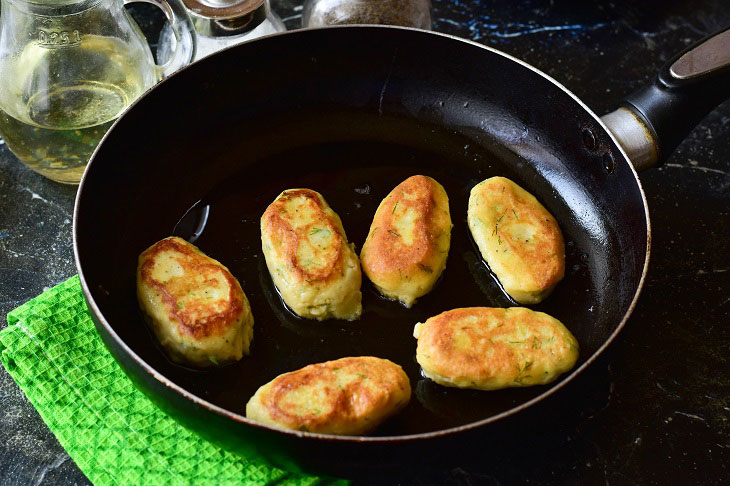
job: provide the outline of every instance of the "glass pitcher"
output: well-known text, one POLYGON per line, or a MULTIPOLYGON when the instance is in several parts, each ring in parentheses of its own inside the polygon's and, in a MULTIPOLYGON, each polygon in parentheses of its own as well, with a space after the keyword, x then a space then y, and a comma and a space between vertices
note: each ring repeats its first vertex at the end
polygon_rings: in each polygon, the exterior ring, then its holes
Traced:
POLYGON ((163 77, 189 63, 195 54, 195 39, 192 24, 179 0, 143 0, 161 7, 172 27, 177 41, 176 53, 165 65, 155 65, 149 46, 139 28, 124 9, 124 4, 138 0, 0 0, 0 134, 11 151, 31 169, 55 181, 66 183, 78 183, 88 160, 99 141, 120 113, 134 100, 163 77))

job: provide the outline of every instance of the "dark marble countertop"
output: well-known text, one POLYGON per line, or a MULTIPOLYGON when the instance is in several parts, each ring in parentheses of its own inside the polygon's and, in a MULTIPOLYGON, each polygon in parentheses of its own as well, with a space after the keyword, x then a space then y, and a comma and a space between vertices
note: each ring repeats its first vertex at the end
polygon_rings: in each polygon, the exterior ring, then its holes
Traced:
MULTIPOLYGON (((373 478, 371 484, 472 485, 523 484, 726 484, 730 479, 730 258, 730 102, 713 111, 689 136, 664 166, 641 174, 649 205, 653 230, 652 258, 646 284, 636 309, 621 335, 593 365, 554 397, 519 415, 516 424, 502 426, 504 446, 496 451, 488 449, 480 460, 419 474, 405 471, 403 477, 373 478)), ((474 40, 505 51, 536 66, 564 84, 600 115, 611 110, 624 95, 649 82, 665 60, 693 41, 730 24, 726 0, 581 2, 434 0, 434 29, 474 40)), ((3 326, 8 311, 74 274, 71 227, 75 187, 53 183, 21 166, 4 145, 0 145, 0 314, 3 326)), ((87 480, 70 459, 5 370, 0 368, 0 484, 88 484, 87 480)), ((300 26, 301 2, 292 0, 271 1, 289 29, 300 26)), ((159 18, 144 9, 134 12, 146 32, 159 27, 159 18)))

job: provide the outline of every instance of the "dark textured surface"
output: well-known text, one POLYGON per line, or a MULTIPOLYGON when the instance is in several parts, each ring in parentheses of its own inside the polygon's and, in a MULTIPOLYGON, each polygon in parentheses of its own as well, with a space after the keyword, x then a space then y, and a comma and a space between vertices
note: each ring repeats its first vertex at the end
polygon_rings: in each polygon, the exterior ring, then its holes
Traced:
MULTIPOLYGON (((497 449, 474 444, 477 454, 460 465, 417 474, 405 470, 402 477, 376 477, 363 481, 372 484, 466 485, 471 484, 722 484, 730 477, 730 331, 726 325, 730 312, 730 157, 730 103, 725 103, 694 130, 664 167, 641 175, 653 220, 653 253, 647 282, 637 308, 619 338, 597 362, 556 397, 494 430, 503 445, 497 449)), ((492 45, 537 66, 567 86, 599 114, 608 111, 625 95, 650 80, 662 62, 694 40, 730 24, 730 13, 724 0, 696 2, 666 1, 628 2, 592 2, 434 1, 434 29, 492 45)), ((0 146, 0 317, 18 305, 75 273, 71 244, 71 222, 75 188, 54 184, 22 167, 4 146, 0 146)), ((6 372, 0 370, 0 483, 5 484, 84 484, 89 483, 65 453, 6 372)), ((273 6, 291 29, 299 25, 299 1, 273 1, 273 6)), ((149 9, 137 10, 144 30, 153 31, 160 19, 149 9)))

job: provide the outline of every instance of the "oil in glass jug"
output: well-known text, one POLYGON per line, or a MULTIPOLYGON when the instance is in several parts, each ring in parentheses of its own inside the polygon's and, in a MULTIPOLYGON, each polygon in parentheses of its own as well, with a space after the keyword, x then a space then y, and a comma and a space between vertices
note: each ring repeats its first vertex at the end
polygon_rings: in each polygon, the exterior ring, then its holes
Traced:
POLYGON ((155 65, 150 49, 139 28, 127 13, 122 0, 1 0, 0 29, 0 134, 9 148, 22 162, 35 171, 55 181, 66 183, 78 183, 90 156, 105 133, 124 109, 162 77, 190 62, 195 52, 195 40, 191 22, 178 0, 153 0, 166 14, 179 39, 176 55, 164 66, 155 65))

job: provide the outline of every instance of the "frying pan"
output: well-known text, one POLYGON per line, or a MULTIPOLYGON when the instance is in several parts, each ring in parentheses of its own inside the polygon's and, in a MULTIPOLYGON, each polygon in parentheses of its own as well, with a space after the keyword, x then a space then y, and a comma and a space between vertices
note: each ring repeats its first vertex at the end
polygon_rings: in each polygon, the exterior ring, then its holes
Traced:
POLYGON ((205 437, 246 456, 289 469, 341 475, 445 455, 477 440, 488 441, 490 426, 537 403, 564 387, 596 359, 622 329, 638 298, 649 262, 650 228, 646 201, 632 161, 643 169, 666 157, 692 126, 727 95, 730 76, 726 59, 710 56, 718 40, 727 41, 729 30, 670 62, 656 82, 605 119, 613 131, 560 84, 526 64, 494 49, 446 35, 392 27, 360 26, 290 32, 254 41, 214 55, 172 76, 135 103, 107 134, 89 165, 78 191, 74 219, 74 250, 85 297, 102 339, 131 379, 163 409, 205 437), (472 185, 492 175, 508 176, 533 193, 556 216, 566 239, 567 276, 545 302, 533 307, 563 320, 582 346, 577 367, 551 385, 489 392, 443 388, 422 377, 415 359, 414 323, 454 307, 512 305, 482 261, 466 227, 466 202, 472 185), (434 290, 409 310, 380 297, 367 280, 363 284, 363 317, 357 322, 313 322, 295 318, 283 305, 266 270, 260 246, 259 217, 282 189, 304 186, 320 191, 341 217, 349 239, 360 249, 378 203, 396 184, 414 173, 432 176, 447 188, 454 227, 446 271, 434 290), (229 267, 248 295, 256 320, 251 355, 232 365, 202 372, 171 363, 158 347, 139 312, 135 297, 136 258, 146 247, 172 233, 186 238, 229 267), (375 355, 399 363, 409 375, 414 392, 410 405, 368 437, 343 437, 275 430, 244 419, 245 404, 257 388, 280 374, 316 362, 356 355, 375 355))

